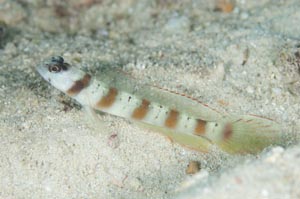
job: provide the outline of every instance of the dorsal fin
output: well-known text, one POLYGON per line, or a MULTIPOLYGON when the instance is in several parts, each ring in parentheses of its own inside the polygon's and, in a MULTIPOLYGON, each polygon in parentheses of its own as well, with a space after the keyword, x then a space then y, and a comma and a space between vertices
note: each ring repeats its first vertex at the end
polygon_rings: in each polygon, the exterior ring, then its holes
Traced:
POLYGON ((193 117, 207 121, 214 121, 219 120, 225 116, 222 113, 218 112, 201 102, 191 97, 166 89, 156 86, 150 84, 143 80, 132 77, 125 73, 117 69, 105 67, 100 69, 96 74, 96 78, 105 83, 106 85, 111 86, 139 97, 162 105, 167 106, 171 109, 174 109, 187 114, 192 117, 193 117))

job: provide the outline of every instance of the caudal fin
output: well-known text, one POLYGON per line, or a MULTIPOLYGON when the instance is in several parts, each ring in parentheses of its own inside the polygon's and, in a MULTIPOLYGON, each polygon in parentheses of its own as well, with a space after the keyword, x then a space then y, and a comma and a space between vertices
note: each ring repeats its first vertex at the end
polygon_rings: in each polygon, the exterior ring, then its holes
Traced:
POLYGON ((271 145, 277 145, 282 143, 283 138, 280 125, 274 121, 269 119, 257 116, 249 115, 238 117, 238 116, 230 118, 225 124, 222 133, 222 139, 217 144, 225 151, 232 153, 257 153, 261 151, 265 148, 271 145))

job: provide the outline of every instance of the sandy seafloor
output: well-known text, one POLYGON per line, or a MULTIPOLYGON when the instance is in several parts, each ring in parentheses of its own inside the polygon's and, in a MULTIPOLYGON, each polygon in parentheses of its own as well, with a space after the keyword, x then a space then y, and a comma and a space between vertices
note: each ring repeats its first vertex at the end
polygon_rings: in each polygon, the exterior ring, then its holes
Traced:
POLYGON ((215 1, 129 0, 116 1, 100 0, 59 1, 27 0, 0 0, 0 189, 0 198, 6 199, 23 198, 117 198, 143 199, 174 198, 180 199, 203 198, 271 198, 277 199, 300 198, 300 147, 298 140, 300 125, 300 10, 300 0, 270 0, 254 1, 236 0, 232 11, 225 9, 217 12, 215 1), (219 110, 237 114, 255 114, 272 118, 283 125, 283 133, 286 137, 284 145, 271 147, 256 155, 230 155, 216 149, 208 154, 192 151, 170 141, 154 131, 140 127, 124 119, 101 113, 95 123, 78 104, 52 87, 39 76, 35 70, 36 65, 52 55, 61 55, 69 62, 91 72, 100 66, 114 67, 124 70, 135 77, 196 98, 219 110), (194 176, 186 175, 185 170, 190 160, 200 161, 201 171, 194 176))

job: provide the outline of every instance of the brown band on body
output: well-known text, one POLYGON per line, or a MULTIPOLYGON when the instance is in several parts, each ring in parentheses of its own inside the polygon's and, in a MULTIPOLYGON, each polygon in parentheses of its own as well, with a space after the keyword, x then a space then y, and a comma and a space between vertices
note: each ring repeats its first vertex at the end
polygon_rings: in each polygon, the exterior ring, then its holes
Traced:
POLYGON ((203 120, 199 119, 198 120, 197 118, 196 123, 197 121, 196 126, 194 130, 194 134, 197 135, 204 135, 205 133, 206 128, 206 124, 207 122, 203 120))
POLYGON ((175 128, 176 126, 177 125, 179 112, 176 110, 170 110, 169 114, 166 120, 165 121, 165 126, 171 128, 175 128))
POLYGON ((135 108, 135 109, 132 114, 132 118, 140 120, 144 118, 148 112, 150 103, 148 100, 143 99, 141 105, 139 107, 135 108))
POLYGON ((71 95, 72 96, 76 95, 82 91, 82 90, 88 86, 91 79, 91 76, 89 74, 85 74, 83 78, 79 80, 75 81, 75 82, 70 89, 67 90, 67 94, 71 95))
POLYGON ((110 88, 107 94, 101 98, 99 102, 97 104, 98 107, 107 108, 111 106, 115 101, 116 97, 118 93, 118 90, 115 88, 110 88))
POLYGON ((230 124, 226 124, 223 131, 223 139, 226 140, 230 138, 231 138, 233 132, 232 125, 230 124))

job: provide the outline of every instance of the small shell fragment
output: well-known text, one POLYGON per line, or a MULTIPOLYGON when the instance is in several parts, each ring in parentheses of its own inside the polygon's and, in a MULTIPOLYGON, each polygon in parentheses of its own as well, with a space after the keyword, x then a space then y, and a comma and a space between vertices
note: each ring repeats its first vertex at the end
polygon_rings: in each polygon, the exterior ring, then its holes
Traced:
POLYGON ((199 162, 195 161, 190 161, 186 169, 186 174, 194 174, 200 171, 201 167, 199 162))
POLYGON ((113 134, 109 136, 108 141, 108 146, 114 149, 115 149, 116 147, 117 149, 120 144, 118 136, 118 134, 114 133, 113 134))
POLYGON ((216 3, 215 11, 217 11, 225 13, 231 13, 233 10, 235 6, 235 4, 233 0, 217 0, 216 3))

